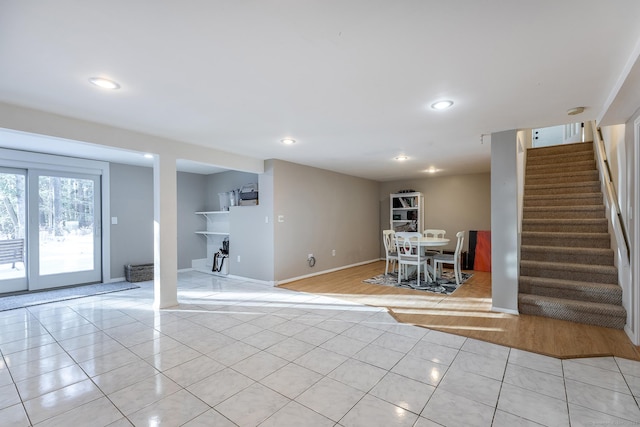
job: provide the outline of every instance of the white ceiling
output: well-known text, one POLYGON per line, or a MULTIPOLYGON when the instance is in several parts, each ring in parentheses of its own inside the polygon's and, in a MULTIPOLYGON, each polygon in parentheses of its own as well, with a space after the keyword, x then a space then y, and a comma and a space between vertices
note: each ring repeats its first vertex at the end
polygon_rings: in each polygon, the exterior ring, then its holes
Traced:
MULTIPOLYGON (((600 117, 627 64, 634 62, 640 34, 640 0, 448 0, 292 0, 86 1, 33 2, 8 0, 0 1, 0 101, 264 159, 276 158, 382 181, 423 177, 426 168, 439 168, 442 174, 486 172, 490 165, 490 139, 481 135, 509 129, 543 127, 600 117), (92 87, 87 80, 93 76, 107 76, 122 84, 121 90, 109 92, 92 87), (428 105, 439 99, 452 99, 456 105, 448 111, 433 111, 428 105), (585 105, 586 111, 579 116, 567 117, 566 109, 585 105), (298 140, 294 146, 283 146, 279 141, 286 136, 298 140), (403 153, 411 159, 401 164, 391 159, 403 153)), ((67 141, 55 148, 78 156, 78 147, 67 141)), ((127 163, 139 158, 139 153, 126 153, 127 163)), ((6 137, 0 137, 0 146, 11 146, 6 137)), ((90 153, 93 147, 81 143, 80 148, 90 153)), ((40 152, 50 148, 38 145, 40 152)))

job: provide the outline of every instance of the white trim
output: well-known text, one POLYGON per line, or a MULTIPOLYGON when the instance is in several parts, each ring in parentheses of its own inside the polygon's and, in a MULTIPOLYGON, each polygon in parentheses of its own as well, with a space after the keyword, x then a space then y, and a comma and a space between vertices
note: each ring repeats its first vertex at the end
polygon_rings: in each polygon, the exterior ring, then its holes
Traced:
POLYGON ((241 276, 233 275, 229 274, 231 275, 224 276, 231 279, 232 279, 260 284, 272 287, 276 286, 274 281, 267 281, 250 278, 241 276))
POLYGON ((634 200, 632 212, 633 218, 633 241, 631 245, 631 263, 630 270, 631 274, 630 299, 631 318, 629 323, 625 327, 625 331, 634 345, 640 346, 640 262, 638 259, 640 252, 640 196, 637 194, 640 189, 640 116, 634 122, 633 134, 634 148, 634 200))
POLYGON ((519 315, 519 311, 517 310, 508 309, 496 307, 492 306, 491 311, 494 312, 506 313, 507 314, 519 315))
POLYGON ((277 286, 295 281, 317 276, 328 273, 342 270, 357 266, 363 265, 375 262, 380 259, 372 259, 374 260, 369 260, 357 263, 339 267, 305 275, 287 279, 275 281, 275 286, 277 286))
POLYGON ((103 281, 103 283, 107 283, 122 282, 126 281, 126 279, 123 275, 123 277, 111 278, 107 281, 108 280, 103 281))

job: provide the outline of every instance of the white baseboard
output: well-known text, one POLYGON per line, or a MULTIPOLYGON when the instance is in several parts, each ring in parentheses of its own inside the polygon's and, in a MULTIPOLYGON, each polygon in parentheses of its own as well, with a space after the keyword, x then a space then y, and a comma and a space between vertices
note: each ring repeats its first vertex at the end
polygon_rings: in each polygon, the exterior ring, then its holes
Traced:
POLYGON ((517 310, 508 309, 500 308, 492 306, 491 311, 496 312, 504 313, 508 314, 519 315, 519 311, 517 310))
POLYGON ((316 276, 324 274, 354 267, 371 263, 378 261, 380 259, 375 259, 348 265, 326 270, 321 271, 305 275, 291 278, 277 281, 275 281, 275 286, 283 284, 316 276))
POLYGON ((122 277, 113 278, 113 277, 108 280, 103 282, 104 283, 108 283, 121 282, 126 281, 126 278, 124 276, 122 277))
POLYGON ((272 287, 276 285, 274 281, 267 281, 250 278, 241 276, 231 275, 232 274, 225 276, 231 279, 240 280, 242 281, 255 283, 270 286, 272 287))

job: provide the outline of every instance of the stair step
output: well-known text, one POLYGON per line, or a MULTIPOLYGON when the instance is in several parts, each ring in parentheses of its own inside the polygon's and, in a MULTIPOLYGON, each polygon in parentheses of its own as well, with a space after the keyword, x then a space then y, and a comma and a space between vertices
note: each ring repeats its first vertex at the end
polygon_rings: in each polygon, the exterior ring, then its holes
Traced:
POLYGON ((525 185, 534 184, 554 183, 565 182, 599 181, 598 171, 594 169, 595 170, 573 171, 556 173, 546 174, 527 174, 525 181, 525 185))
POLYGON ((541 195, 524 195, 523 200, 523 206, 527 207, 534 206, 565 206, 588 205, 603 205, 603 195, 600 191, 595 193, 580 193, 563 195, 562 197, 558 197, 558 195, 549 194, 541 195))
POLYGON ((522 231, 535 231, 558 232, 598 233, 603 233, 608 232, 608 223, 606 218, 597 219, 522 219, 522 231))
POLYGON ((525 276, 555 279, 572 280, 596 283, 618 284, 618 275, 617 268, 612 265, 592 265, 573 263, 550 262, 538 261, 520 260, 520 276, 525 276))
POLYGON ((619 329, 623 329, 626 322, 626 310, 622 307, 618 305, 579 301, 527 294, 518 294, 519 310, 521 314, 535 315, 593 325, 619 329))
POLYGON ((548 232, 523 231, 521 234, 521 245, 538 246, 555 246, 577 248, 605 248, 610 249, 611 245, 611 240, 608 233, 578 233, 548 232))
POLYGON ((550 154, 531 156, 527 156, 527 165, 554 164, 564 164, 579 161, 594 160, 594 154, 593 150, 583 150, 585 151, 550 154))
POLYGON ((551 164, 529 165, 526 166, 526 174, 531 174, 554 173, 573 171, 581 171, 594 170, 596 169, 595 160, 587 160, 585 161, 578 161, 569 163, 557 164, 551 164))
POLYGON ((544 147, 530 148, 527 151, 527 158, 541 156, 551 155, 565 153, 575 153, 583 151, 589 151, 593 152, 593 141, 587 141, 589 142, 584 142, 568 144, 564 144, 544 147))
POLYGON ((622 305, 622 288, 616 284, 607 284, 584 282, 569 280, 554 279, 524 276, 519 277, 519 287, 520 293, 567 299, 600 303, 622 305))
POLYGON ((578 264, 599 265, 614 265, 614 251, 609 248, 575 247, 551 246, 521 245, 521 260, 531 261, 550 262, 578 264))
POLYGON ((585 206, 543 206, 523 207, 523 219, 541 219, 545 218, 550 219, 554 218, 559 219, 564 219, 577 218, 581 219, 590 218, 605 218, 605 209, 604 205, 589 205, 585 206))
POLYGON ((600 181, 584 181, 582 182, 564 182, 548 184, 540 184, 524 185, 524 194, 528 196, 535 195, 557 195, 583 193, 597 193, 601 188, 600 181))

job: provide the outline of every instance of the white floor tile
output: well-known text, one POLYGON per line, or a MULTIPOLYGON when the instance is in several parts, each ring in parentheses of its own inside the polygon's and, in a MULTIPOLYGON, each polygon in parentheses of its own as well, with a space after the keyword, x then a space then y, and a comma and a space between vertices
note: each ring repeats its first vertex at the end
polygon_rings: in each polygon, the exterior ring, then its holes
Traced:
POLYGON ((248 387, 213 408, 223 415, 240 426, 251 426, 258 425, 290 402, 291 400, 258 383, 255 383, 248 387))
POLYGON ((640 420, 640 362, 617 358, 589 358, 566 361, 397 322, 386 311, 335 299, 195 272, 179 273, 179 305, 165 310, 153 309, 153 282, 142 282, 138 289, 0 313, 0 425, 108 425, 115 427, 142 425, 230 426, 234 425, 299 426, 411 425, 415 427, 454 426, 565 426, 591 426, 595 423, 630 425, 640 420))
POLYGON ((572 360, 565 360, 563 364, 565 378, 582 382, 600 387, 609 389, 617 392, 631 394, 631 392, 624 378, 615 365, 616 369, 615 371, 604 369, 572 360))
POLYGON ((298 427, 302 426, 309 427, 331 427, 335 425, 333 421, 301 405, 293 401, 287 404, 259 425, 262 427, 298 427))
POLYGON ((378 346, 374 344, 369 344, 352 357, 356 359, 370 364, 386 370, 390 369, 398 363, 405 355, 404 353, 378 346))
POLYGON ((251 356, 233 365, 232 368, 252 379, 258 381, 266 377, 289 363, 286 359, 281 358, 264 351, 262 351, 251 356))
POLYGON ((299 403, 332 420, 337 422, 348 412, 352 409, 355 405, 366 393, 334 380, 325 377, 295 399, 299 403))
POLYGON ((636 401, 631 395, 617 392, 577 381, 565 379, 568 403, 577 405, 620 418, 633 421, 640 420, 640 410, 636 401))
POLYGON ((327 374, 348 359, 347 357, 321 348, 317 348, 300 357, 294 361, 297 364, 324 375, 327 374))
POLYGON ((221 414, 213 409, 211 409, 183 425, 183 427, 213 427, 211 426, 220 427, 236 427, 236 424, 232 422, 221 414))
POLYGON ((290 363, 269 375, 260 381, 264 385, 274 390, 291 399, 294 399, 322 378, 322 375, 294 363, 290 363))
POLYGON ((501 410, 525 419, 539 423, 548 426, 558 427, 569 426, 568 410, 566 401, 547 396, 505 383, 501 390, 497 408, 501 410))
POLYGON ((370 395, 377 397, 394 405, 412 412, 416 414, 420 414, 436 387, 390 372, 386 376, 379 381, 369 392, 370 395))
POLYGON ((86 403, 98 399, 104 395, 99 390, 89 379, 78 383, 73 384, 24 402, 27 413, 31 421, 35 424, 61 414, 86 403))
POLYGON ((445 426, 486 427, 491 426, 494 411, 494 407, 488 406, 456 395, 445 390, 437 389, 434 393, 421 414, 422 417, 445 426))
POLYGON ((391 371, 398 374, 430 385, 437 386, 449 367, 442 365, 419 358, 407 355, 393 367, 391 371))
POLYGON ((439 385, 439 389, 445 390, 453 394, 490 406, 495 407, 497 402, 501 386, 501 382, 480 375, 454 368, 450 368, 444 376, 439 385))
POLYGON ((375 425, 388 426, 413 426, 418 417, 418 415, 370 395, 365 395, 340 421, 340 425, 347 427, 366 427, 375 425))
POLYGON ((71 365, 45 374, 27 379, 16 384, 22 400, 29 400, 42 395, 56 390, 81 381, 90 379, 78 365, 71 365))
POLYGON ((185 390, 181 390, 149 405, 134 413, 128 416, 129 420, 136 426, 146 426, 150 425, 165 426, 179 426, 197 417, 210 409, 205 403, 195 397, 185 390))
POLYGON ((27 427, 31 425, 22 404, 17 404, 0 410, 0 420, 8 426, 17 427, 27 427))
POLYGON ((187 390, 200 399, 212 407, 227 399, 253 384, 255 381, 246 376, 239 373, 229 368, 227 368, 212 375, 188 387, 187 390))
POLYGON ((566 392, 563 378, 532 369, 513 364, 508 364, 503 382, 510 384, 561 400, 566 400, 566 392))
POLYGON ((509 356, 508 363, 513 364, 531 369, 550 374, 563 377, 562 360, 538 354, 517 349, 511 349, 509 356))
POLYGON ((162 374, 157 374, 119 390, 109 395, 109 399, 114 403, 123 414, 128 415, 140 410, 145 407, 181 390, 180 386, 162 374))
POLYGON ((99 427, 109 425, 122 418, 122 413, 105 397, 100 398, 76 407, 68 411, 54 417, 46 420, 38 425, 38 427, 57 427, 80 426, 86 426, 99 427))

